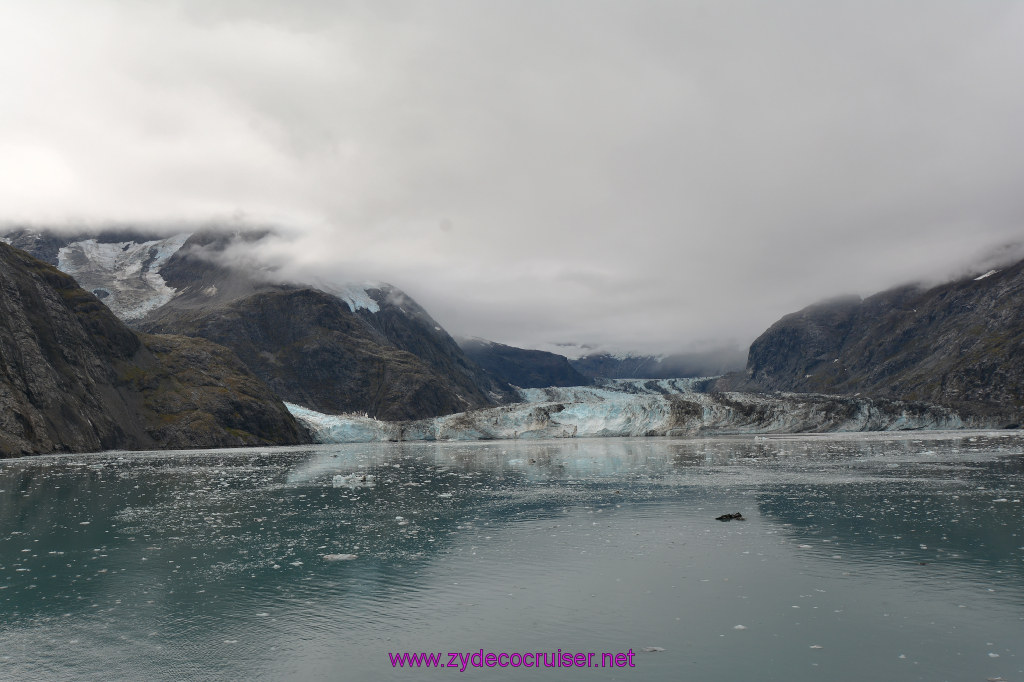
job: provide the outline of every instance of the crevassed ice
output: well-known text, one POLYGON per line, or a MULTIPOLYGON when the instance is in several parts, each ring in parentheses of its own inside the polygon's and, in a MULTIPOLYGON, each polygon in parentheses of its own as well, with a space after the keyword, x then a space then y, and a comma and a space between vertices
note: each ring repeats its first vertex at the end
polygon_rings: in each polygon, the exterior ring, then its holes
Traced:
POLYGON ((397 425, 365 416, 351 415, 329 415, 312 410, 293 403, 285 402, 286 408, 313 433, 315 441, 323 443, 372 442, 397 440, 399 433, 397 425))
POLYGON ((707 394, 690 390, 695 379, 672 379, 664 380, 620 380, 597 386, 522 389, 524 402, 417 421, 386 422, 359 415, 328 415, 287 403, 288 409, 313 432, 317 442, 332 443, 396 440, 408 441, 518 439, 623 436, 675 436, 690 435, 898 430, 905 429, 955 429, 970 426, 948 408, 908 409, 908 405, 894 402, 882 404, 866 399, 808 394, 769 396, 737 393, 707 394))
POLYGON ((110 294, 102 300, 119 318, 127 320, 139 319, 152 310, 168 302, 177 291, 169 287, 159 273, 160 269, 172 255, 180 249, 191 234, 183 233, 165 239, 140 242, 99 243, 94 239, 75 242, 60 249, 58 253, 58 268, 76 279, 81 287, 91 292, 100 289, 110 294))
POLYGON ((356 285, 350 284, 335 289, 334 293, 348 304, 353 313, 362 308, 374 313, 379 312, 379 305, 374 299, 370 297, 365 288, 356 285))

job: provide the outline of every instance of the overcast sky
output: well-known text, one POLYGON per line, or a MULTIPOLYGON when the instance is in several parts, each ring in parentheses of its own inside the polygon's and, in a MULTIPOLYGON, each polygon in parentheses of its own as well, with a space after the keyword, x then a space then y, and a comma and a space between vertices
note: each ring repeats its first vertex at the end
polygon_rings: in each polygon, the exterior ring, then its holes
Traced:
POLYGON ((777 317, 828 295, 871 292, 912 279, 945 275, 1001 243, 1024 238, 1024 3, 959 1, 546 1, 352 2, 0 0, 0 219, 44 223, 175 220, 275 224, 291 231, 274 249, 297 272, 334 280, 389 280, 417 298, 449 331, 534 347, 572 340, 647 351, 683 350, 725 342, 745 346, 777 317))

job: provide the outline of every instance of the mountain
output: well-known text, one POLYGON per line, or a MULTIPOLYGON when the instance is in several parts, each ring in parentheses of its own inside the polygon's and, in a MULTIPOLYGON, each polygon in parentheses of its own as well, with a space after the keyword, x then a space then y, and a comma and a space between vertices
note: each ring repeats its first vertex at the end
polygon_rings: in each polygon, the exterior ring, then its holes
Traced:
POLYGON ((570 361, 571 365, 583 375, 592 379, 602 378, 615 379, 644 378, 654 379, 717 376, 742 369, 744 365, 745 355, 741 349, 726 347, 707 351, 671 354, 658 356, 625 354, 591 353, 570 361))
POLYGON ((139 335, 127 327, 96 296, 80 288, 72 277, 16 248, 0 242, 0 457, 44 452, 291 444, 308 442, 308 435, 282 404, 230 351, 207 341, 176 336, 139 335))
MULTIPOLYGON (((451 361, 451 373, 437 369, 447 357, 431 365, 412 353, 396 346, 336 297, 316 289, 281 287, 201 308, 166 311, 142 326, 151 331, 169 331, 207 338, 230 348, 283 399, 328 413, 361 412, 384 419, 408 419, 446 414, 495 403, 451 361)), ((442 345, 418 339, 432 352, 442 345)))
POLYGON ((581 386, 591 384, 592 380, 577 371, 566 357, 546 351, 522 349, 476 338, 459 340, 459 345, 468 358, 503 382, 522 388, 581 386))
POLYGON ((741 390, 774 390, 866 395, 933 402, 983 414, 1000 414, 1019 424, 1024 416, 1024 283, 1024 260, 1010 265, 932 287, 902 286, 863 299, 851 297, 822 302, 786 316, 766 330, 750 347, 746 371, 720 385, 741 390))
POLYGON ((141 331, 207 338, 234 351, 245 365, 284 399, 323 412, 361 412, 387 419, 424 418, 498 404, 515 398, 514 390, 470 361, 450 336, 418 304, 400 290, 385 284, 334 288, 282 283, 270 271, 228 259, 230 248, 262 240, 269 232, 210 229, 193 232, 142 233, 123 230, 71 235, 63 239, 53 233, 25 230, 7 232, 6 240, 34 251, 81 281, 130 325, 141 331))
POLYGON ((168 232, 158 235, 122 228, 93 233, 59 233, 26 229, 11 230, 1 239, 74 277, 80 286, 100 298, 121 319, 128 322, 140 319, 151 310, 168 301, 176 293, 160 276, 160 268, 186 241, 189 234, 168 232))

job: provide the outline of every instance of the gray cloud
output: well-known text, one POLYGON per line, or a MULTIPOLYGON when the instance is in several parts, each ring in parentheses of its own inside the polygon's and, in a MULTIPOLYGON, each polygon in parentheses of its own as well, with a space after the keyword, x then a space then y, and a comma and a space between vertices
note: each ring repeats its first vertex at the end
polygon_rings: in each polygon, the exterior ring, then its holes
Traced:
POLYGON ((943 276, 1024 234, 1024 137, 1019 133, 1024 114, 1024 7, 1016 3, 920 2, 602 2, 598 0, 502 2, 57 2, 39 0, 0 8, 0 187, 6 219, 41 222, 223 220, 284 225, 289 231, 270 255, 293 263, 291 273, 328 279, 387 280, 407 290, 452 331, 523 345, 579 340, 642 350, 675 350, 728 341, 744 344, 782 314, 817 299, 845 292, 867 293, 908 280, 943 276))

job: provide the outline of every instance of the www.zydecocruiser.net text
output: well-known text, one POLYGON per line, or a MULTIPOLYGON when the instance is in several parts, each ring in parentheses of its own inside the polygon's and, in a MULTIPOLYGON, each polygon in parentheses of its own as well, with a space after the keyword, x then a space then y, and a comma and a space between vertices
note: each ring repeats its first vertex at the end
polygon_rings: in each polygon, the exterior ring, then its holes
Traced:
POLYGON ((452 668, 464 673, 469 667, 527 667, 596 668, 635 667, 633 650, 615 653, 609 652, 563 652, 560 648, 555 652, 486 652, 482 649, 474 652, 388 653, 391 664, 394 668, 408 667, 417 668, 452 668))

